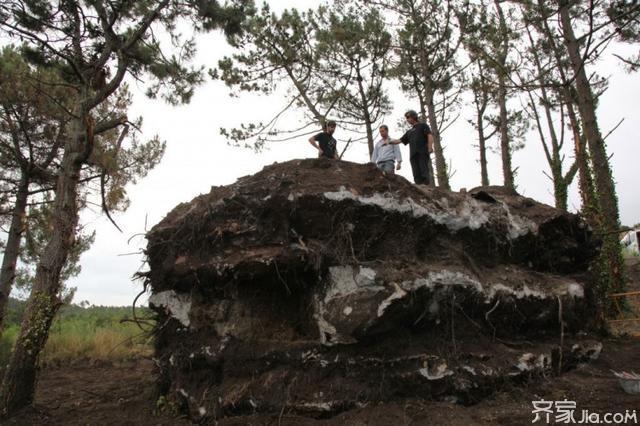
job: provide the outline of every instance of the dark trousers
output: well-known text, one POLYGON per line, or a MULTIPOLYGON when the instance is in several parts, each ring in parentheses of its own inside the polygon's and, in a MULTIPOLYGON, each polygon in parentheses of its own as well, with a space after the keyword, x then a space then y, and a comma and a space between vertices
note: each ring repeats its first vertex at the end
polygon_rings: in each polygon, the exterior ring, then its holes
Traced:
POLYGON ((430 181, 428 162, 429 160, 429 155, 426 153, 415 153, 410 159, 415 184, 421 184, 428 185, 430 181))

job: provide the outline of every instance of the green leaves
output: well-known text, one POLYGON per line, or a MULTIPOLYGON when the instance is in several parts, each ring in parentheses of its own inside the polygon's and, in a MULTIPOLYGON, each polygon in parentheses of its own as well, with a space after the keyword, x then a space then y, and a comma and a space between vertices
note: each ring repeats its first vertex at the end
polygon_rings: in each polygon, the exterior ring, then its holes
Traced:
POLYGON ((321 73, 333 84, 327 84, 326 102, 335 104, 337 118, 354 126, 365 126, 370 153, 373 149, 373 132, 380 119, 391 110, 391 103, 386 94, 385 86, 387 69, 389 68, 392 37, 386 28, 386 24, 376 8, 360 8, 350 5, 349 7, 330 9, 319 7, 314 24, 319 54, 319 66, 321 73))
POLYGON ((257 149, 278 135, 285 134, 290 138, 308 131, 308 126, 321 124, 329 116, 340 119, 342 127, 355 127, 373 123, 389 109, 389 100, 384 96, 383 82, 387 72, 391 37, 378 11, 370 8, 360 10, 354 7, 342 10, 333 10, 323 7, 305 12, 294 9, 284 11, 277 16, 265 2, 244 24, 242 33, 229 38, 230 44, 238 49, 236 53, 219 61, 217 68, 209 71, 210 77, 223 81, 230 89, 230 96, 238 96, 242 92, 270 94, 283 87, 288 88, 283 110, 266 123, 244 123, 239 128, 221 129, 221 134, 234 144, 251 141, 257 149), (299 110, 312 121, 296 130, 283 130, 275 127, 279 117, 287 111, 299 110))
MULTIPOLYGON (((65 145, 67 125, 74 117, 70 114, 77 92, 60 77, 61 68, 37 66, 26 61, 17 48, 5 47, 0 54, 0 164, 2 171, 0 205, 4 214, 13 213, 15 196, 21 181, 26 179, 30 186, 29 209, 17 213, 23 216, 24 240, 20 253, 22 266, 17 275, 17 286, 28 289, 32 283, 35 266, 52 232, 52 196, 65 145)), ((99 124, 109 122, 116 123, 108 129, 95 135, 94 146, 87 163, 80 172, 82 184, 77 192, 81 205, 89 199, 101 198, 107 211, 122 211, 128 207, 129 202, 125 188, 145 175, 158 164, 164 153, 165 144, 156 137, 146 142, 140 141, 136 132, 124 133, 117 126, 125 120, 131 103, 131 94, 125 85, 94 108, 93 114, 99 124)), ((62 281, 80 272, 79 259, 80 253, 88 249, 94 237, 90 234, 85 235, 78 229, 78 240, 72 248, 61 277, 62 281)), ((139 130, 143 121, 135 119, 131 126, 139 130)))

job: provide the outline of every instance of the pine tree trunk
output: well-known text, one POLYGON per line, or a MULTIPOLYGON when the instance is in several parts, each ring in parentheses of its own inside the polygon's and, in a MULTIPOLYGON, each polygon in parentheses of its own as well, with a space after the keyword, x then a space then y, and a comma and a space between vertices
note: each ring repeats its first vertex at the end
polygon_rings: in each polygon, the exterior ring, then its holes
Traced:
POLYGON ((429 124, 434 140, 434 152, 438 186, 445 189, 450 190, 450 186, 446 160, 444 154, 439 131, 439 127, 436 116, 434 101, 434 94, 433 90, 429 84, 426 84, 427 111, 429 124))
MULTIPOLYGON (((434 140, 434 152, 437 176, 437 186, 450 190, 449 178, 447 170, 447 165, 441 142, 438 123, 436 118, 434 100, 434 90, 430 79, 429 70, 429 63, 426 50, 423 46, 419 46, 421 71, 419 73, 423 80, 424 96, 420 102, 423 115, 429 123, 434 140)), ((436 186, 433 164, 433 161, 429 161, 428 165, 430 172, 430 178, 429 182, 430 186, 436 186)), ((421 18, 413 7, 412 10, 412 19, 418 24, 421 18)), ((418 92, 421 91, 417 86, 418 92)), ((422 38, 426 37, 421 34, 422 38)))
MULTIPOLYGON (((478 131, 479 135, 480 164, 481 170, 481 186, 489 186, 490 184, 488 173, 487 165, 486 148, 486 142, 483 129, 481 127, 478 131)), ((482 124, 482 119, 478 119, 479 124, 482 124)))
MULTIPOLYGON (((369 153, 369 159, 372 156, 374 147, 373 134, 373 124, 371 121, 371 116, 368 107, 368 100, 364 88, 362 84, 362 77, 359 68, 357 68, 357 79, 359 91, 360 96, 362 105, 362 111, 365 123, 369 153)), ((359 67, 359 64, 356 66, 359 67)))
POLYGON ((500 122, 500 130, 501 152, 504 186, 510 189, 515 189, 515 188, 511 157, 511 149, 508 131, 508 113, 506 105, 506 85, 504 76, 499 76, 498 81, 498 98, 500 122))
POLYGON ((88 122, 86 113, 80 113, 71 126, 70 137, 65 146, 61 167, 58 177, 53 210, 53 226, 52 233, 37 265, 35 280, 26 308, 20 332, 0 389, 0 413, 5 417, 33 402, 37 377, 38 363, 39 356, 46 343, 51 323, 60 305, 58 298, 61 283, 60 274, 70 250, 74 244, 78 219, 77 192, 80 171, 92 148, 92 137, 86 134, 90 132, 86 126, 88 122))
MULTIPOLYGON (((562 86, 561 95, 567 108, 567 112, 570 122, 574 140, 574 150, 575 158, 578 168, 578 181, 582 204, 582 210, 589 224, 595 228, 597 221, 597 207, 595 201, 592 175, 586 150, 586 144, 584 140, 584 132, 580 132, 580 124, 574 108, 576 101, 572 93, 574 81, 568 77, 565 71, 566 63, 565 59, 567 54, 567 49, 557 44, 555 35, 549 26, 546 19, 540 19, 538 28, 546 37, 546 42, 552 50, 556 61, 556 66, 561 78, 562 86)), ((542 16, 546 16, 545 0, 538 0, 538 8, 537 12, 542 16)))
MULTIPOLYGON (((429 159, 427 166, 428 166, 429 174, 429 182, 428 186, 436 187, 435 186, 435 177, 434 179, 435 174, 433 166, 433 161, 432 163, 430 156, 429 159)), ((420 92, 418 92, 418 96, 419 100, 421 116, 426 118, 427 114, 427 113, 424 99, 420 92)))
POLYGON ((370 123, 368 116, 366 119, 365 125, 367 137, 367 141, 369 152, 369 157, 370 159, 373 153, 374 144, 373 139, 373 134, 372 123, 370 123))
MULTIPOLYGON (((564 41, 575 77, 578 106, 593 166, 594 179, 599 213, 600 231, 603 235, 602 259, 607 282, 601 283, 600 297, 605 298, 609 292, 623 292, 625 288, 623 274, 623 261, 617 234, 619 227, 619 218, 618 201, 604 141, 598 126, 593 95, 589 81, 579 49, 578 42, 573 31, 568 3, 561 1, 559 11, 564 41)), ((601 300, 607 312, 611 309, 610 301, 601 300)))
MULTIPOLYGON (((483 85, 472 90, 474 95, 474 102, 476 109, 476 124, 478 133, 478 137, 480 156, 481 180, 481 186, 490 186, 488 174, 488 167, 486 149, 487 151, 484 120, 484 116, 489 102, 489 99, 486 87, 483 85)), ((484 80, 484 73, 481 61, 477 61, 478 73, 484 80)))
POLYGON ((543 98, 545 101, 546 118, 549 129, 551 141, 551 156, 552 160, 550 165, 552 173, 554 188, 555 207, 566 212, 568 209, 568 187, 570 183, 563 174, 563 161, 561 151, 561 146, 553 126, 553 121, 551 115, 551 111, 548 105, 548 99, 545 92, 543 91, 543 98))
MULTIPOLYGON (((578 166, 578 183, 582 204, 582 212, 591 226, 595 228, 597 223, 597 210, 595 202, 592 174, 588 159, 588 155, 586 151, 586 142, 580 130, 580 126, 573 105, 570 101, 567 105, 567 110, 571 124, 574 141, 574 150, 575 160, 578 166)), ((567 97, 569 98, 568 92, 567 97)))
MULTIPOLYGON (((544 110, 549 133, 551 146, 549 147, 545 136, 535 99, 529 94, 531 103, 531 107, 546 158, 550 168, 554 189, 555 207, 560 210, 567 211, 568 187, 570 180, 566 179, 563 173, 563 161, 561 153, 561 144, 556 134, 550 106, 550 102, 542 81, 540 81, 541 87, 541 98, 544 110)), ((537 71, 542 72, 539 66, 537 71)))
POLYGON ((10 293, 15 279, 17 263, 20 252, 20 247, 22 235, 26 224, 26 209, 28 197, 29 183, 28 174, 23 169, 16 196, 15 204, 13 208, 12 217, 5 248, 0 275, 0 333, 4 328, 4 323, 7 305, 10 293))
POLYGON ((555 206, 556 208, 566 212, 568 209, 568 186, 566 182, 562 173, 561 167, 562 163, 556 163, 553 167, 552 175, 554 183, 554 192, 555 206))
POLYGON ((500 121, 501 152, 503 173, 504 187, 514 190, 515 186, 512 165, 510 140, 508 130, 507 92, 505 75, 508 50, 508 29, 502 8, 499 0, 494 0, 494 2, 498 16, 501 36, 501 50, 498 55, 497 62, 501 65, 497 68, 498 80, 498 101, 500 121))
MULTIPOLYGON (((563 174, 563 158, 561 152, 561 143, 555 130, 550 104, 551 104, 547 91, 542 80, 540 81, 543 106, 551 143, 550 166, 552 173, 554 188, 555 207, 566 212, 568 209, 568 187, 571 181, 568 181, 563 174)), ((534 53, 539 74, 543 72, 540 62, 536 53, 534 53)))
POLYGON ((480 156, 481 178, 481 186, 489 186, 490 182, 489 181, 487 165, 486 146, 486 138, 484 132, 484 120, 483 116, 485 108, 478 108, 477 113, 477 122, 478 136, 480 156))

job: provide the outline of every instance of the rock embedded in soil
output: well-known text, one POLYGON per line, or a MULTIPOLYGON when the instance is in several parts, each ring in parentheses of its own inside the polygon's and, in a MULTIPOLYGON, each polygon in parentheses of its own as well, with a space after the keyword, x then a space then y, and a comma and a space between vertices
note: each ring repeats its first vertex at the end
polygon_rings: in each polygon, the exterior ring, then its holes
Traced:
POLYGON ((175 207, 148 235, 150 303, 158 315, 156 350, 159 392, 185 409, 194 420, 255 412, 290 412, 315 417, 330 417, 342 411, 372 403, 414 397, 474 403, 507 383, 517 383, 541 374, 561 371, 598 356, 601 346, 585 337, 595 317, 590 301, 589 265, 597 252, 597 244, 582 219, 495 186, 460 193, 412 185, 400 176, 384 176, 375 166, 315 159, 279 163, 175 207))

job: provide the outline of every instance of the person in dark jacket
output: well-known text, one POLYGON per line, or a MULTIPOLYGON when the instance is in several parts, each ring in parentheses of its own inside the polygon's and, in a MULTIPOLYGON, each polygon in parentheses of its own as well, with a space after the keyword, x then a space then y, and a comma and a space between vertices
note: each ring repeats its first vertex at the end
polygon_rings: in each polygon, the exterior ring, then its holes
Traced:
POLYGON ((320 158, 338 159, 337 148, 337 142, 333 135, 337 125, 335 121, 327 121, 323 132, 321 132, 313 136, 309 139, 309 143, 317 149, 320 158))
POLYGON ((397 144, 402 143, 406 145, 409 144, 410 152, 409 156, 415 183, 418 184, 428 185, 430 181, 428 162, 430 161, 429 155, 433 152, 434 139, 429 126, 419 121, 417 112, 413 110, 409 110, 405 114, 406 119, 411 128, 398 140, 389 141, 390 144, 397 144))

